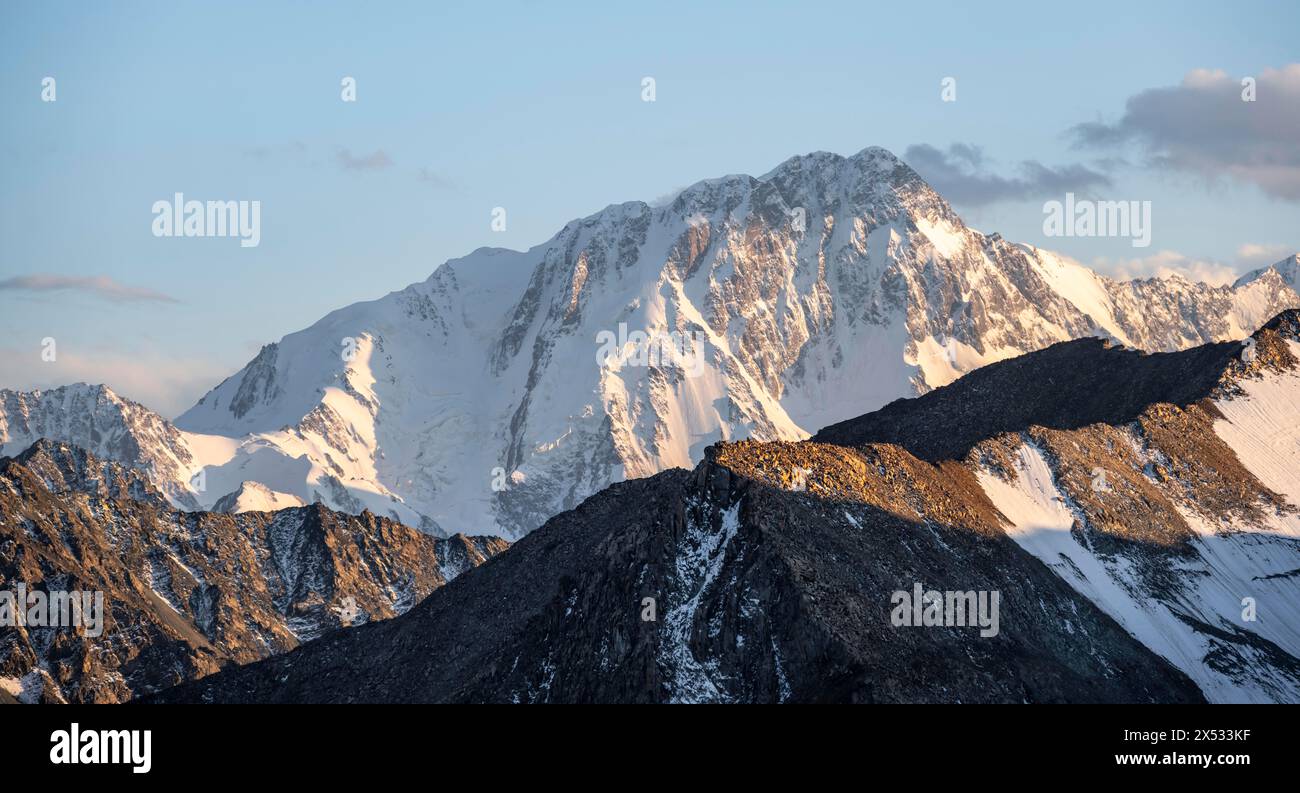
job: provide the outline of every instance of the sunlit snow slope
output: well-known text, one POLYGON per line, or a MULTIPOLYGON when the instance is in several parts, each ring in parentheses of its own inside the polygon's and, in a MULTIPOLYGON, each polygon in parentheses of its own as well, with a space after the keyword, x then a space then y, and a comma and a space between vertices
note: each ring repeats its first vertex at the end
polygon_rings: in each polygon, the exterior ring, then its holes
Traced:
POLYGON ((1291 362, 1235 378, 1207 408, 1162 406, 1123 428, 1092 427, 1066 432, 1035 428, 1014 451, 1006 473, 987 468, 978 473, 985 492, 1007 519, 1011 536, 1104 610, 1144 644, 1186 672, 1213 702, 1300 702, 1300 522, 1300 343, 1280 340, 1290 352, 1291 362))
POLYGON ((787 440, 952 381, 966 371, 1065 339, 1101 334, 1144 349, 1165 350, 1242 336, 1300 298, 1274 271, 1264 271, 1232 288, 1177 281, 1112 282, 1065 258, 970 229, 913 170, 884 149, 870 148, 850 157, 821 152, 792 158, 762 177, 735 175, 699 182, 660 207, 629 201, 568 224, 551 239, 525 252, 485 248, 441 265, 428 279, 377 300, 350 305, 271 345, 175 421, 205 480, 177 482, 207 508, 250 481, 290 498, 355 512, 365 508, 432 531, 519 535, 613 481, 695 463, 709 443, 730 439, 787 440), (648 349, 639 334, 674 342, 648 349), (609 339, 624 342, 621 355, 610 355, 609 339))

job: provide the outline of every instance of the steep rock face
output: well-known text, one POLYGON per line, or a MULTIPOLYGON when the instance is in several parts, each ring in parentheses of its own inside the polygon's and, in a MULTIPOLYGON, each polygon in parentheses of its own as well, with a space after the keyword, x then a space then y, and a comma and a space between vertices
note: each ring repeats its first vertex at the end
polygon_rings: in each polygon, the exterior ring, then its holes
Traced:
POLYGON ((377 300, 347 306, 270 345, 171 424, 97 386, 28 394, 0 391, 0 442, 11 455, 43 436, 71 443, 144 471, 182 509, 255 509, 302 501, 353 513, 369 510, 442 537, 453 531, 519 536, 613 481, 697 464, 705 447, 722 439, 796 440, 899 398, 928 392, 982 366, 1071 339, 1095 336, 1152 352, 1241 339, 1284 308, 1298 306, 1295 256, 1221 288, 1170 278, 1120 282, 1103 277, 1059 255, 971 229, 910 167, 883 149, 869 148, 850 157, 820 152, 792 158, 761 177, 735 175, 699 182, 661 206, 629 201, 569 223, 547 242, 523 252, 484 248, 441 265, 428 279, 377 300))
POLYGON ((1220 288, 1173 279, 1115 283, 1055 254, 972 231, 912 169, 883 149, 869 148, 849 158, 821 152, 790 159, 763 177, 736 175, 697 183, 661 207, 630 201, 570 223, 548 241, 525 252, 485 249, 442 265, 429 279, 379 300, 349 306, 272 345, 177 420, 183 430, 241 439, 240 450, 206 466, 210 497, 234 491, 252 470, 269 489, 350 512, 368 508, 436 533, 451 530, 519 535, 612 481, 697 463, 706 446, 721 439, 798 440, 816 429, 949 382, 982 365, 1073 338, 1097 335, 1155 351, 1243 337, 1283 307, 1300 305, 1300 296, 1276 277, 1220 288))
POLYGON ((165 492, 176 506, 192 509, 199 508, 199 501, 189 484, 192 475, 202 468, 184 433, 165 419, 142 405, 121 397, 104 385, 92 386, 79 383, 45 391, 21 392, 0 388, 0 455, 16 455, 42 438, 58 440, 78 446, 105 460, 114 461, 149 473, 149 479, 165 492))
POLYGON ((885 466, 879 456, 822 444, 720 444, 694 472, 676 470, 612 486, 546 524, 490 563, 467 573, 400 618, 321 638, 283 656, 231 670, 164 692, 150 701, 193 702, 765 702, 1196 701, 1201 697, 1187 678, 1137 643, 1113 621, 1006 537, 973 475, 953 465, 954 479, 892 446, 879 450, 897 465, 885 466), (920 583, 927 589, 999 590, 1001 604, 997 635, 982 638, 979 626, 896 627, 890 621, 894 593, 920 583), (805 493, 783 490, 776 472, 811 466, 819 472, 805 493))
POLYGON ((236 515, 178 511, 136 471, 62 444, 41 441, 16 457, 0 459, 0 589, 16 593, 19 583, 29 590, 102 592, 105 613, 102 636, 90 636, 85 629, 29 625, 5 628, 0 639, 0 683, 23 697, 86 702, 120 701, 212 672, 231 662, 244 663, 284 651, 341 626, 392 617, 403 612, 438 587, 508 546, 492 537, 438 539, 368 512, 354 517, 316 506, 236 515))

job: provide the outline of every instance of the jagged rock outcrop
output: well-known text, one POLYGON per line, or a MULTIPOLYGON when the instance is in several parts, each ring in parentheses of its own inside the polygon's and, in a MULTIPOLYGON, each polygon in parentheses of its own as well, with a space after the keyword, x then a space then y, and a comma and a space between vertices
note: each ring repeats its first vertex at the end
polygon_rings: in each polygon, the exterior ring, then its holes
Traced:
POLYGON ((49 390, 26 392, 0 389, 0 455, 17 455, 42 438, 57 440, 88 450, 99 459, 117 462, 140 471, 179 508, 198 509, 200 502, 189 481, 202 467, 185 434, 163 417, 134 401, 121 397, 106 386, 78 383, 49 390))
POLYGON ((85 628, 20 625, 0 629, 0 686, 28 698, 77 702, 117 702, 215 671, 228 663, 246 663, 278 653, 343 626, 384 619, 403 613, 439 586, 508 547, 504 541, 489 537, 439 539, 374 514, 344 515, 319 505, 235 515, 178 511, 135 470, 67 445, 41 440, 14 458, 0 458, 0 590, 82 591, 103 593, 103 635, 90 636, 85 628))

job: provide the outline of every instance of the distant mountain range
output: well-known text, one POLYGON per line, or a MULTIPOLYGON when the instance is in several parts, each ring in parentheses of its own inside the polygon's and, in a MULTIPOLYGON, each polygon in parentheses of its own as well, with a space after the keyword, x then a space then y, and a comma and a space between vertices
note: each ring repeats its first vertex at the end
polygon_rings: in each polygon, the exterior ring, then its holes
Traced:
POLYGON ((524 252, 485 248, 440 266, 429 279, 374 301, 350 305, 271 345, 172 423, 102 386, 79 385, 39 392, 0 391, 0 453, 15 454, 44 436, 140 469, 180 508, 237 511, 316 503, 353 515, 366 509, 442 537, 454 532, 518 537, 610 483, 697 464, 709 444, 734 440, 794 441, 902 397, 924 394, 984 365, 1071 339, 1095 336, 1152 352, 1241 339, 1283 309, 1299 306, 1296 256, 1221 288, 1174 278, 1122 281, 1105 278, 1050 252, 971 230, 911 168, 883 149, 869 148, 849 158, 823 152, 792 158, 762 177, 730 176, 697 183, 663 205, 623 203, 564 226, 551 240, 524 252))
POLYGON ((1300 353, 1300 311, 1290 310, 1271 320, 1245 343, 1216 342, 1173 353, 1145 354, 1102 339, 1080 339, 989 365, 935 391, 829 427, 806 442, 722 442, 709 447, 698 466, 616 484, 553 518, 501 555, 457 578, 402 616, 330 634, 293 651, 177 686, 148 699, 160 702, 1061 702, 1300 701, 1300 353), (922 591, 941 599, 964 593, 1000 604, 992 622, 942 621, 921 629, 899 619, 899 596, 922 591))

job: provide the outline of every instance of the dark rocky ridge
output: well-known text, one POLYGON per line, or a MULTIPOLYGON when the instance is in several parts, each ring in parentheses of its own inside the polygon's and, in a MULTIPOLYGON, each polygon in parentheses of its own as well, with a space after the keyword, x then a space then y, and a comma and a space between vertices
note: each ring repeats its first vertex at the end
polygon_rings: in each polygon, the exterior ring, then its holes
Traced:
POLYGON ((465 574, 402 617, 325 637, 284 655, 198 680, 148 698, 152 702, 631 702, 710 701, 761 702, 1199 701, 1201 695, 1186 677, 1146 649, 1001 532, 996 515, 970 473, 958 466, 939 470, 891 446, 891 465, 853 450, 819 444, 719 444, 693 472, 677 470, 612 486, 555 518, 489 563, 465 574), (891 594, 917 583, 939 590, 1001 590, 1000 634, 980 639, 977 627, 897 628, 890 625, 891 594), (790 470, 795 464, 815 466, 819 476, 806 493, 782 490, 762 471, 790 470), (642 620, 643 598, 656 599, 657 620, 642 620))
POLYGON ((115 702, 214 671, 229 663, 247 663, 287 649, 345 624, 342 613, 350 601, 357 610, 346 622, 385 619, 403 612, 451 578, 509 546, 498 538, 457 536, 440 540, 372 513, 347 515, 316 505, 270 513, 225 514, 175 511, 139 471, 106 461, 77 448, 42 440, 14 458, 0 458, 0 589, 12 590, 20 581, 33 589, 103 591, 106 616, 103 636, 90 639, 79 628, 5 627, 0 635, 0 677, 35 680, 42 696, 52 701, 115 702))
POLYGON ((1253 335, 1257 343, 1257 356, 1253 367, 1242 364, 1242 344, 1234 342, 1215 343, 1171 353, 1149 353, 1123 348, 1096 337, 1062 342, 1042 350, 985 366, 921 397, 897 400, 876 412, 826 427, 814 435, 812 441, 852 446, 874 443, 895 443, 926 460, 962 459, 981 441, 1034 426, 1068 430, 1099 423, 1118 425, 1137 419, 1149 406, 1160 404, 1187 406, 1214 395, 1230 378, 1264 366, 1288 366, 1291 352, 1279 341, 1287 334, 1294 338, 1300 312, 1293 309, 1280 314, 1253 335))
MULTIPOLYGON (((1254 360, 1243 360, 1241 344, 1214 345, 1178 353, 1149 356, 1088 341, 1072 342, 989 366, 924 397, 893 403, 877 413, 825 429, 814 440, 846 444, 868 454, 893 441, 930 460, 960 462, 971 472, 989 471, 1014 484, 1017 453, 1027 446, 1042 454, 1061 497, 1074 512, 1075 553, 1098 556, 1115 582, 1158 612, 1163 608, 1190 627, 1209 648, 1201 661, 1207 666, 1280 702, 1294 701, 1300 691, 1300 659, 1248 626, 1229 620, 1211 624, 1201 609, 1200 581, 1223 577, 1226 563, 1220 556, 1225 542, 1238 545, 1262 579, 1275 578, 1297 555, 1300 543, 1279 528, 1298 508, 1255 477, 1214 429, 1223 416, 1214 401, 1239 398, 1247 381, 1294 372, 1300 365, 1286 342, 1300 341, 1300 312, 1289 309, 1254 333, 1254 360), (1207 530, 1219 541, 1207 544, 1207 530), (1093 484, 1101 473, 1105 486, 1093 484)), ((1274 608, 1295 609, 1297 591, 1260 591, 1249 580, 1230 583, 1239 595, 1268 596, 1274 608)), ((1094 586, 1064 551, 1048 565, 1089 590, 1094 586)))

